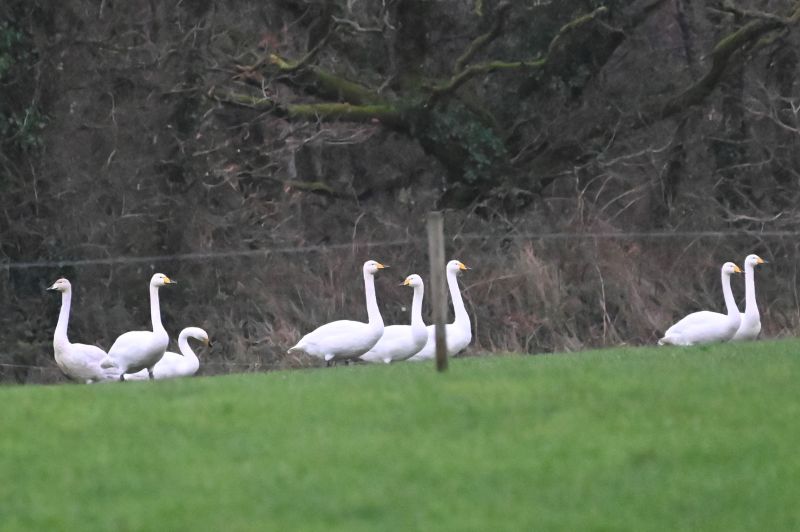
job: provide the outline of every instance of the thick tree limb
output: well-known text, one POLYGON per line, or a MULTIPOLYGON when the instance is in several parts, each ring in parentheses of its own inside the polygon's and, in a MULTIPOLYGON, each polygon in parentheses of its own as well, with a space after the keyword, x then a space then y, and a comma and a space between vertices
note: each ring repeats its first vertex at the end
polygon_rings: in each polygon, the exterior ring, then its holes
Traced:
POLYGON ((673 115, 687 108, 701 103, 717 86, 736 53, 745 47, 753 44, 773 31, 797 23, 800 18, 800 2, 796 2, 791 16, 784 18, 780 17, 772 18, 761 17, 746 24, 742 27, 719 41, 711 52, 712 60, 711 69, 699 80, 684 91, 667 102, 660 111, 658 118, 665 118, 673 115))
POLYGON ((271 54, 270 59, 271 64, 277 67, 281 73, 291 74, 293 83, 304 86, 305 90, 326 99, 342 101, 355 105, 368 104, 383 104, 383 100, 377 93, 365 86, 330 73, 316 66, 308 66, 287 61, 276 54, 271 54))
POLYGON ((277 115, 295 119, 333 121, 346 121, 360 123, 374 123, 378 122, 388 127, 401 130, 406 127, 406 123, 399 111, 390 105, 378 105, 374 104, 362 105, 353 105, 346 103, 324 103, 280 104, 271 98, 254 96, 230 91, 222 91, 212 88, 207 95, 211 98, 222 103, 248 108, 263 112, 273 112, 277 115))

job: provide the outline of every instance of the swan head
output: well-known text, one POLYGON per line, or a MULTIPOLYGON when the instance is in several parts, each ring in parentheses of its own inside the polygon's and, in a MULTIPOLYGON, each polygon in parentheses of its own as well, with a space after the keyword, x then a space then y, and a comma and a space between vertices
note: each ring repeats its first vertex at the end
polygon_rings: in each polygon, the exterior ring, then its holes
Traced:
POLYGON ((767 263, 768 262, 757 255, 753 254, 749 254, 746 258, 744 262, 746 266, 754 267, 758 265, 767 263))
POLYGON ((725 262, 722 267, 722 272, 727 275, 731 275, 734 273, 742 273, 742 270, 735 264, 731 262, 725 262))
POLYGON ((471 269, 465 265, 461 261, 457 260, 452 260, 447 263, 446 268, 447 273, 458 273, 471 269))
POLYGON ((200 328, 196 327, 192 327, 187 329, 187 336, 191 337, 197 340, 202 342, 205 346, 211 346, 211 342, 208 335, 206 331, 200 328))
POLYGON ((376 261, 372 260, 369 260, 364 263, 363 270, 365 274, 369 274, 373 275, 381 269, 387 268, 388 267, 376 261))
POLYGON ((60 278, 54 282, 51 286, 46 289, 49 291, 67 292, 71 290, 71 283, 65 278, 60 278))
POLYGON ((423 281, 420 276, 416 274, 412 274, 407 277, 401 285, 407 286, 411 286, 413 288, 423 286, 423 281))
POLYGON ((151 286, 158 287, 169 285, 177 284, 177 281, 172 280, 164 274, 160 273, 155 273, 151 279, 150 284, 151 286))

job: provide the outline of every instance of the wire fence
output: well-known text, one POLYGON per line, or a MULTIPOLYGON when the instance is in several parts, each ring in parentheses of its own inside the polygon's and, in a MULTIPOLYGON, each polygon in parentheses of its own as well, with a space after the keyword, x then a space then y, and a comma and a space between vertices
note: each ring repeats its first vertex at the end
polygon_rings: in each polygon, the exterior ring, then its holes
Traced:
MULTIPOLYGON (((198 252, 142 256, 124 256, 100 258, 29 261, 8 261, 0 263, 0 269, 17 270, 74 266, 129 264, 145 264, 162 261, 205 261, 247 257, 265 257, 275 254, 298 254, 348 249, 395 247, 419 243, 414 238, 396 239, 397 240, 351 242, 330 244, 298 245, 283 244, 279 246, 242 250, 198 252)), ((508 240, 654 240, 675 238, 692 239, 739 237, 762 238, 800 238, 800 231, 775 230, 757 231, 740 230, 722 231, 710 231, 657 231, 635 232, 595 232, 511 233, 507 234, 477 233, 457 234, 449 238, 450 241, 475 241, 496 238, 508 240)))
MULTIPOLYGON (((196 252, 140 256, 125 256, 71 259, 20 261, 0 261, 0 270, 10 271, 69 267, 149 264, 165 261, 215 261, 239 258, 264 258, 275 255, 334 252, 333 251, 399 247, 420 244, 420 240, 409 237, 389 240, 363 241, 354 240, 342 243, 294 245, 287 243, 252 249, 196 252)), ((800 239, 800 231, 780 230, 718 230, 686 231, 576 232, 552 232, 548 233, 526 232, 453 233, 446 239, 451 243, 462 243, 492 240, 517 241, 545 241, 640 240, 658 240, 680 239, 691 241, 728 238, 770 239, 785 238, 800 239)), ((266 364, 256 362, 246 363, 232 362, 210 362, 202 364, 204 368, 221 370, 258 371, 271 368, 266 364)), ((54 365, 0 363, 0 367, 9 370, 20 370, 39 371, 43 375, 61 375, 60 369, 54 365)), ((0 356, 11 358, 7 353, 0 356)))

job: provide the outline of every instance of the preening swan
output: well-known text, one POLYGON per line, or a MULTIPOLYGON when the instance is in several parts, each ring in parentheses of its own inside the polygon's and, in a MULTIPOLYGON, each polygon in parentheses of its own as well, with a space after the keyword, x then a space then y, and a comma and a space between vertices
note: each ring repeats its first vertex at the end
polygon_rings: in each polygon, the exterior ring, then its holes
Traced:
POLYGON ((746 295, 745 310, 741 315, 741 322, 733 340, 752 340, 757 338, 761 329, 760 315, 757 305, 754 280, 755 270, 755 266, 767 263, 757 255, 751 254, 746 257, 744 264, 746 295))
POLYGON ((328 363, 339 360, 347 360, 359 357, 375 345, 382 335, 384 328, 384 324, 377 304, 374 283, 374 274, 385 266, 373 260, 369 260, 363 264, 363 270, 368 318, 368 323, 346 320, 335 321, 321 326, 303 337, 296 345, 289 349, 287 353, 300 352, 323 359, 328 363))
POLYGON ((124 373, 134 373, 147 368, 149 377, 153 380, 153 369, 155 365, 163 356, 169 343, 169 337, 161 322, 158 288, 177 283, 161 273, 156 273, 151 279, 149 285, 151 318, 153 331, 133 331, 125 333, 117 338, 102 363, 103 368, 116 368, 120 373, 120 380, 124 380, 124 373))
POLYGON ((101 367, 100 363, 107 356, 105 351, 98 347, 91 345, 70 342, 67 335, 71 304, 71 296, 72 292, 70 282, 64 278, 59 278, 47 290, 61 292, 62 303, 53 339, 54 357, 57 365, 68 378, 81 382, 90 383, 113 379, 117 378, 117 373, 111 370, 107 370, 101 367))
MULTIPOLYGON (((182 330, 179 336, 178 343, 180 353, 166 351, 161 359, 156 364, 153 369, 153 373, 156 380, 193 376, 199 370, 199 360, 189 344, 188 338, 197 339, 207 346, 211 346, 208 334, 203 329, 196 327, 189 327, 182 330)), ((136 373, 127 375, 125 380, 148 380, 148 374, 146 370, 142 370, 136 373)))
MULTIPOLYGON (((458 260, 451 260, 446 266, 446 274, 447 282, 454 309, 455 317, 454 322, 446 325, 446 339, 447 353, 449 357, 454 356, 467 347, 471 341, 471 326, 469 316, 464 305, 458 284, 457 276, 460 272, 470 269, 458 260)), ((435 326, 430 324, 427 328, 428 338, 424 347, 408 360, 415 361, 427 360, 435 357, 435 326)))
POLYGON ((734 273, 741 273, 741 268, 730 262, 726 262, 721 269, 721 279, 727 314, 708 311, 696 312, 688 315, 668 329, 663 337, 659 340, 658 345, 664 345, 668 344, 675 345, 688 346, 707 343, 727 341, 733 337, 739 327, 741 319, 740 314, 733 297, 730 285, 730 276, 734 273))
POLYGON ((427 340, 427 331, 422 316, 422 305, 424 290, 424 284, 422 278, 415 273, 406 278, 402 284, 414 288, 411 310, 411 325, 393 325, 384 328, 383 334, 380 339, 367 353, 363 354, 360 359, 370 362, 382 362, 387 363, 408 359, 419 351, 425 344, 427 340))

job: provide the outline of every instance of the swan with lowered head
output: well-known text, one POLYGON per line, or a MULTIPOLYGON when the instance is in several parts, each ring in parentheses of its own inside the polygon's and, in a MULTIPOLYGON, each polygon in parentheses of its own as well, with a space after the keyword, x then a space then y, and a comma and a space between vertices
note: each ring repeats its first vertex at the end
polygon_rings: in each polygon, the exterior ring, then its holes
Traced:
POLYGON ((741 321, 740 314, 732 294, 730 283, 730 276, 734 273, 742 273, 741 269, 732 262, 726 262, 721 269, 721 279, 727 314, 708 311, 696 312, 688 315, 668 329, 658 343, 660 345, 673 345, 688 346, 707 343, 728 341, 732 338, 738 329, 741 321))
POLYGON ((392 325, 385 328, 379 341, 367 352, 359 358, 368 362, 381 362, 388 363, 405 360, 417 353, 425 344, 428 338, 427 331, 422 316, 422 304, 424 292, 424 284, 422 278, 415 273, 406 278, 401 285, 413 287, 413 296, 411 310, 411 325, 392 325))
POLYGON ((151 319, 153 331, 132 331, 122 334, 114 343, 102 363, 103 368, 116 368, 120 374, 119 380, 124 380, 124 373, 135 373, 143 369, 147 369, 149 378, 154 379, 153 371, 154 365, 163 357, 169 342, 169 337, 162 324, 159 301, 159 288, 163 286, 178 284, 162 273, 156 273, 151 279, 149 284, 150 306, 151 319))
MULTIPOLYGON (((190 337, 200 341, 207 346, 211 345, 208 335, 203 329, 196 327, 187 327, 181 331, 178 341, 180 353, 166 351, 161 359, 155 365, 153 369, 154 378, 158 380, 192 376, 199 370, 199 359, 192 349, 188 341, 190 337)), ((142 370, 136 373, 127 375, 126 380, 148 380, 147 370, 142 370)))
POLYGON ((368 319, 367 323, 348 320, 340 320, 323 325, 306 335, 294 346, 289 349, 287 353, 303 352, 309 355, 323 359, 330 365, 333 361, 354 359, 365 353, 377 343, 383 333, 384 325, 377 303, 374 284, 374 275, 381 269, 387 267, 376 261, 370 260, 363 264, 363 271, 368 319))
POLYGON ((71 284, 66 278, 60 278, 46 290, 61 292, 61 308, 53 339, 54 357, 57 365, 68 378, 80 382, 91 383, 115 379, 117 376, 116 372, 109 371, 101 367, 101 362, 107 355, 105 351, 98 347, 91 345, 70 342, 67 335, 72 293, 71 284))
POLYGON ((757 338, 761 329, 760 315, 757 305, 754 280, 755 270, 755 266, 767 263, 757 255, 751 254, 746 257, 744 263, 746 296, 745 303, 745 310, 741 315, 741 322, 733 340, 753 340, 757 338))
MULTIPOLYGON (((469 316, 465 308, 457 280, 459 273, 470 269, 458 260, 452 260, 446 264, 446 275, 448 287, 453 304, 455 318, 453 322, 446 325, 446 344, 448 357, 454 356, 467 347, 471 341, 471 326, 469 316)), ((408 360, 415 361, 427 360, 435 358, 435 325, 428 325, 427 330, 428 338, 423 348, 408 360)))

